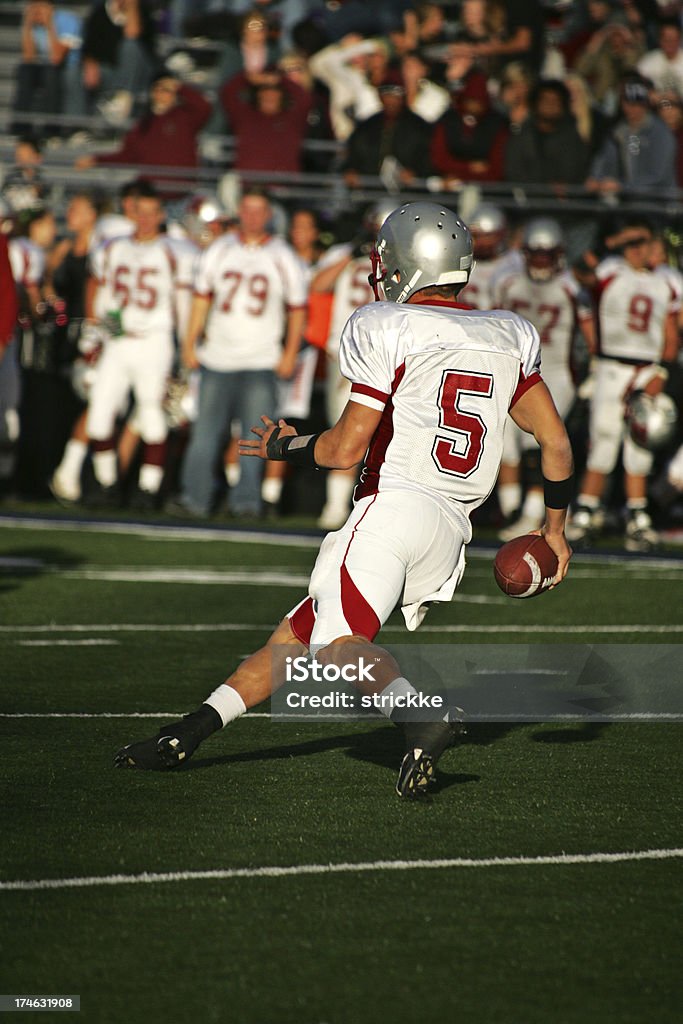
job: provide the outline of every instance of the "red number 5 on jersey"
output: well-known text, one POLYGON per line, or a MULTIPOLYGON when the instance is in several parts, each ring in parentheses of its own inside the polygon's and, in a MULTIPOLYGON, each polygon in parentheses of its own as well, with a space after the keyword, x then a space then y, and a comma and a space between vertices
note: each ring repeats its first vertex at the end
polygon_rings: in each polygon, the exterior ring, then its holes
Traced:
POLYGON ((480 463, 486 432, 486 426, 482 418, 476 413, 464 411, 460 408, 461 397, 469 395, 491 398, 493 393, 493 377, 487 374, 478 374, 462 371, 446 370, 443 374, 438 396, 438 404, 440 412, 439 426, 458 436, 445 437, 437 434, 432 450, 432 457, 440 472, 460 477, 468 477, 474 472, 480 463))

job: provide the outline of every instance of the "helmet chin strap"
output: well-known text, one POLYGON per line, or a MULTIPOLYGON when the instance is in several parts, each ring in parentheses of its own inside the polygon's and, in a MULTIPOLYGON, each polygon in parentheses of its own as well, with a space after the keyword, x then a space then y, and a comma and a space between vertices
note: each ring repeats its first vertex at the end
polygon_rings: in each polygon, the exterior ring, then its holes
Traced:
POLYGON ((382 266, 381 258, 376 248, 374 246, 370 252, 371 268, 371 272, 368 276, 368 281, 373 290, 376 301, 382 301, 382 296, 380 295, 378 286, 385 278, 387 274, 386 268, 382 266))

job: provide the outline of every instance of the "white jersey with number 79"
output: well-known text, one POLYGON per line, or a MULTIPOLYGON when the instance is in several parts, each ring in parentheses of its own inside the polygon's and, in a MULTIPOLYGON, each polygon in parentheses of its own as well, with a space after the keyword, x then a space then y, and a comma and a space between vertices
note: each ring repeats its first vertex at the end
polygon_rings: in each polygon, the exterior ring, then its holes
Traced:
POLYGON ((532 324, 513 312, 466 310, 454 303, 406 304, 379 302, 362 307, 351 316, 343 332, 340 353, 340 368, 351 384, 351 400, 383 412, 367 454, 355 500, 383 490, 411 489, 426 493, 459 521, 462 528, 469 532, 468 514, 484 502, 495 484, 502 456, 504 425, 511 406, 540 379, 540 340, 532 324))

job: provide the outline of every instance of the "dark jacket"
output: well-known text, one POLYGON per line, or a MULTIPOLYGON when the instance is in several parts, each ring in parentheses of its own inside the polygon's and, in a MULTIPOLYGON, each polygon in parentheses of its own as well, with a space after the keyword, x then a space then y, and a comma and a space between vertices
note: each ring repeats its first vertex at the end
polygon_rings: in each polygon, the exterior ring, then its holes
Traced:
POLYGON ((405 168, 419 177, 425 177, 430 173, 429 152, 429 142, 431 134, 431 126, 410 110, 405 109, 394 119, 388 119, 382 111, 359 123, 347 141, 347 153, 342 170, 352 170, 362 175, 374 176, 379 174, 384 157, 392 156, 405 168))
MULTIPOLYGON (((92 58, 99 63, 113 67, 117 64, 119 46, 124 37, 122 27, 114 24, 109 17, 104 4, 100 4, 92 10, 86 19, 83 32, 82 58, 92 58)), ((137 39, 152 57, 155 49, 155 29, 153 20, 146 5, 140 3, 140 13, 142 24, 141 36, 137 39)))
POLYGON ((554 132, 542 133, 537 128, 532 115, 521 127, 520 131, 509 138, 505 161, 505 178, 512 182, 550 184, 554 183, 583 184, 587 175, 590 156, 589 147, 579 134, 572 119, 568 118, 561 122, 554 132))

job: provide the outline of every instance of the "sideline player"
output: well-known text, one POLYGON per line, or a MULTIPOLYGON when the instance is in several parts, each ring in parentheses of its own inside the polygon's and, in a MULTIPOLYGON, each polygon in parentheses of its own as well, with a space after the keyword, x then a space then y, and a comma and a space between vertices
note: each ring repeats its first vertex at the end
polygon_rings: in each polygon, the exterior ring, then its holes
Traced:
MULTIPOLYGON (((494 291, 494 306, 518 312, 537 328, 541 340, 543 375, 561 417, 566 418, 576 395, 571 372, 571 354, 577 322, 583 332, 589 349, 593 352, 595 343, 592 312, 587 296, 582 297, 579 284, 570 272, 565 269, 565 246, 561 228, 556 220, 544 217, 531 220, 524 229, 522 245, 524 268, 501 277, 494 291)), ((538 447, 533 438, 509 421, 506 427, 503 457, 498 483, 499 503, 504 514, 522 507, 518 518, 498 533, 501 540, 508 541, 539 528, 544 518, 545 510, 538 447), (529 477, 523 504, 519 468, 523 461, 529 477)))
POLYGON ((586 469, 574 513, 568 526, 567 534, 574 543, 588 540, 600 530, 604 517, 602 498, 607 477, 614 470, 622 444, 626 509, 625 549, 636 552, 652 550, 660 541, 647 509, 647 480, 653 465, 653 454, 635 443, 628 434, 624 416, 624 401, 633 390, 646 390, 650 395, 661 391, 668 376, 667 363, 674 363, 678 349, 677 317, 680 309, 680 297, 667 277, 653 271, 649 264, 653 232, 647 222, 635 217, 622 230, 620 241, 623 258, 610 257, 597 267, 599 347, 590 416, 590 443, 586 469))
POLYGON ((98 292, 103 292, 111 304, 105 316, 112 335, 105 345, 93 384, 86 428, 93 450, 93 467, 102 501, 118 501, 117 489, 118 473, 114 433, 116 420, 126 396, 132 391, 136 405, 136 427, 145 444, 135 504, 142 508, 154 508, 163 478, 168 428, 163 404, 174 355, 174 327, 182 328, 189 313, 195 256, 193 246, 182 247, 162 233, 164 213, 161 201, 153 186, 141 182, 134 210, 135 230, 132 236, 116 238, 97 249, 91 258, 96 287, 91 299, 93 309, 99 309, 98 292))
POLYGON ((360 692, 378 694, 384 715, 405 725, 406 747, 396 787, 400 797, 424 795, 438 758, 453 737, 455 725, 448 720, 414 722, 397 713, 399 698, 418 694, 389 654, 373 642, 394 607, 400 604, 409 630, 417 629, 430 602, 449 600, 465 571, 465 547, 472 535, 469 513, 483 502, 495 484, 502 453, 504 426, 509 410, 520 427, 533 432, 541 447, 547 510, 542 532, 558 557, 557 584, 565 577, 571 553, 563 531, 572 480, 572 454, 566 431, 539 372, 540 344, 536 329, 513 312, 462 311, 454 301, 472 270, 472 242, 467 228, 453 213, 429 201, 405 204, 389 216, 380 230, 373 256, 373 281, 387 299, 357 309, 344 328, 340 349, 341 370, 351 382, 351 397, 336 425, 318 435, 300 436, 282 420, 277 425, 264 415, 255 440, 241 442, 242 455, 281 459, 296 465, 350 468, 366 459, 354 507, 344 527, 324 538, 311 578, 308 596, 283 619, 265 646, 245 660, 197 711, 161 729, 156 737, 126 746, 115 755, 117 767, 173 768, 189 758, 202 740, 268 697, 284 678, 285 659, 311 651, 320 663, 346 666, 362 658, 375 664, 375 680, 359 684, 360 692))

